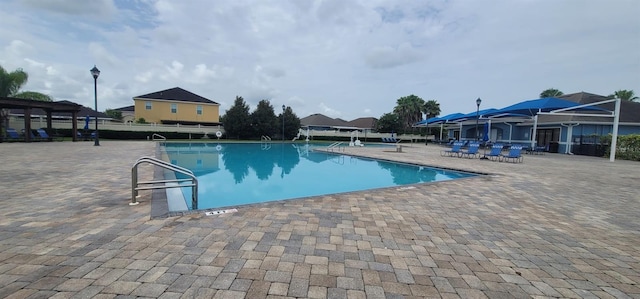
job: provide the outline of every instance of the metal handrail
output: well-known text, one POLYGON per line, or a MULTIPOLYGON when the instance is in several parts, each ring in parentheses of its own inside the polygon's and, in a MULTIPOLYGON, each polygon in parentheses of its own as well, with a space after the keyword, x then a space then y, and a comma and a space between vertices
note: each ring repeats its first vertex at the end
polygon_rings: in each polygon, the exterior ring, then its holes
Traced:
POLYGON ((198 181, 193 172, 183 167, 169 163, 159 159, 145 156, 138 159, 132 167, 132 197, 130 205, 137 205, 138 203, 136 200, 139 190, 161 189, 185 187, 192 187, 192 208, 196 211, 198 204, 198 198, 197 194, 198 190, 198 181), (144 163, 149 163, 187 176, 190 178, 147 181, 138 182, 138 165, 144 163), (154 185, 157 184, 164 184, 157 186, 140 187, 139 185, 154 185), (190 181, 192 182, 190 184, 180 185, 180 183, 190 181), (179 183, 176 185, 167 185, 167 183, 179 183))
POLYGON ((269 136, 263 135, 261 137, 261 141, 271 141, 271 138, 269 136))
POLYGON ((166 137, 162 135, 155 133, 152 135, 152 139, 153 141, 157 140, 161 140, 166 141, 166 137))
POLYGON ((332 152, 335 148, 339 148, 342 144, 344 142, 335 142, 331 144, 327 147, 327 150, 331 150, 332 152))

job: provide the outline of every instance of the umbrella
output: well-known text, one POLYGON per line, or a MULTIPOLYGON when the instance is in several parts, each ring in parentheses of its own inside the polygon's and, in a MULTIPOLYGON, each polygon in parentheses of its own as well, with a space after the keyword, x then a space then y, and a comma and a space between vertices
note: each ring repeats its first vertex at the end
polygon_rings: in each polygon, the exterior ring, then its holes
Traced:
POLYGON ((84 130, 88 130, 89 128, 90 117, 88 114, 85 118, 85 123, 84 130))
POLYGON ((489 123, 487 122, 484 123, 483 137, 483 141, 486 143, 489 139, 489 123))
POLYGON ((489 141, 489 122, 485 122, 484 124, 483 131, 483 137, 482 139, 484 144, 483 149, 483 157, 479 158, 484 160, 489 158, 486 155, 486 151, 487 141, 489 141))

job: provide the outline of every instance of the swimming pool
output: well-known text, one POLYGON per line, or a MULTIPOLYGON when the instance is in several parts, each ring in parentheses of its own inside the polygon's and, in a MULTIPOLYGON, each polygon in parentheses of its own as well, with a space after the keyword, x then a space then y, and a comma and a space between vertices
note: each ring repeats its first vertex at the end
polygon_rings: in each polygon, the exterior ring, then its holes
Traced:
MULTIPOLYGON (((209 209, 296 198, 406 185, 418 183, 443 181, 476 176, 475 174, 393 162, 322 152, 312 150, 319 145, 287 143, 166 143, 164 150, 171 163, 190 169, 197 176, 199 185, 197 209, 209 209)), ((180 188, 182 195, 179 203, 174 202, 169 204, 170 211, 192 210, 191 201, 183 198, 191 199, 191 188, 180 188)))

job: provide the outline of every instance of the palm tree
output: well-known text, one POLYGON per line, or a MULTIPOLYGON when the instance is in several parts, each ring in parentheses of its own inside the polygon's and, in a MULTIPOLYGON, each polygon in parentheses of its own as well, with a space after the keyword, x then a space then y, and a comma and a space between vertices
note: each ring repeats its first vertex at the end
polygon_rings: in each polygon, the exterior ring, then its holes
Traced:
POLYGON ((623 101, 629 101, 633 102, 639 99, 640 99, 639 97, 634 95, 634 91, 632 90, 617 90, 619 91, 615 91, 614 94, 610 95, 610 97, 613 97, 614 96, 621 99, 623 101))
POLYGON ((10 97, 16 95, 22 86, 27 82, 28 78, 28 74, 21 69, 18 69, 10 73, 9 73, 0 65, 0 97, 10 97))
MULTIPOLYGON (((21 69, 18 69, 9 73, 0 65, 0 97, 10 97, 46 101, 52 101, 51 97, 37 92, 28 91, 20 92, 20 90, 28 80, 28 74, 21 69)), ((4 133, 3 127, 8 127, 8 116, 9 110, 5 109, 0 109, 0 135, 4 133)))
POLYGON ((430 100, 425 102, 422 112, 426 113, 426 119, 432 118, 433 117, 437 117, 441 112, 440 106, 438 102, 435 100, 430 100))
POLYGON ((540 93, 540 98, 555 97, 562 96, 564 93, 561 91, 557 89, 551 88, 549 88, 540 93))
POLYGON ((412 94, 408 96, 402 97, 397 100, 397 104, 393 112, 398 115, 398 116, 404 125, 405 129, 412 127, 412 125, 422 120, 422 113, 425 104, 424 100, 419 97, 412 94))

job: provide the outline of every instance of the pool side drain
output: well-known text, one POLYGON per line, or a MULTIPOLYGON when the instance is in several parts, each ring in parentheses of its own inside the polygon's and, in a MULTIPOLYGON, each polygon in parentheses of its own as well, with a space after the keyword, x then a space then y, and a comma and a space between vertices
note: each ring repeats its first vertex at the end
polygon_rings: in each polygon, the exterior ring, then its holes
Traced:
POLYGON ((205 215, 208 216, 220 215, 223 214, 237 212, 237 209, 229 209, 225 210, 221 210, 211 211, 205 212, 205 215))

